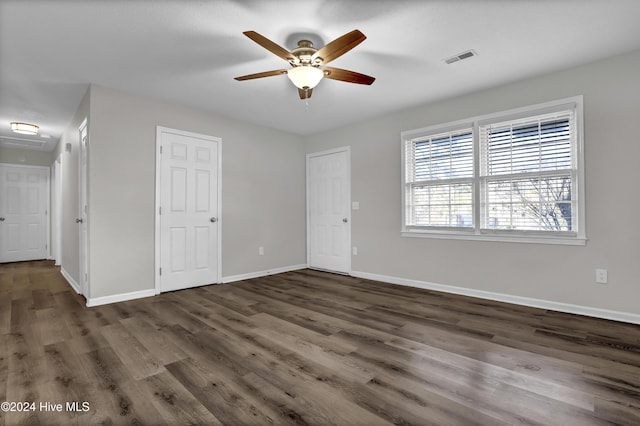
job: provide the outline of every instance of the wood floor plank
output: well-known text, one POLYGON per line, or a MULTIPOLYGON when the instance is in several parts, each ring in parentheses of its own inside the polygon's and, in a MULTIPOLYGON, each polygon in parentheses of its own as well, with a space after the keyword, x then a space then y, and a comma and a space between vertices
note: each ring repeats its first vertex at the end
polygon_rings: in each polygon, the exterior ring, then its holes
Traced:
POLYGON ((120 324, 113 324, 102 328, 101 326, 100 331, 123 363, 128 369, 132 377, 138 380, 157 374, 164 371, 162 363, 151 353, 120 324))
POLYGON ((251 308, 247 315, 240 313, 232 307, 228 307, 224 302, 220 303, 220 297, 215 301, 210 300, 205 297, 195 299, 186 297, 184 293, 171 295, 179 299, 182 308, 201 321, 213 328, 221 331, 226 330, 241 333, 255 327, 254 322, 249 317, 259 312, 251 308))
MULTIPOLYGON (((8 361, 6 401, 12 402, 23 401, 31 402, 48 400, 50 394, 45 390, 46 382, 46 364, 44 354, 44 349, 35 334, 27 329, 22 329, 6 335, 7 349, 9 356, 8 361)), ((27 412, 6 412, 5 424, 40 424, 39 412, 34 411, 27 412)))
POLYGON ((302 381, 294 386, 291 390, 298 395, 303 395, 307 401, 315 401, 322 400, 324 404, 317 404, 315 407, 316 414, 310 419, 310 423, 317 424, 349 425, 365 424, 366 425, 391 425, 391 422, 362 407, 352 400, 343 397, 342 393, 336 392, 328 392, 325 387, 306 381, 302 381))
POLYGON ((626 403, 618 401, 614 401, 602 398, 595 398, 595 411, 598 415, 600 417, 615 424, 624 425, 637 425, 640 417, 640 399, 636 399, 634 402, 626 403))
POLYGON ((11 305, 10 332, 20 332, 26 330, 30 330, 32 326, 36 323, 35 309, 30 294, 27 297, 13 298, 11 305))
POLYGON ((316 338, 312 337, 300 337, 289 334, 286 330, 276 329, 270 327, 261 329, 261 335, 275 342, 282 342, 288 347, 301 356, 312 361, 330 368, 338 370, 344 375, 357 382, 365 383, 373 377, 374 373, 368 369, 359 364, 351 362, 345 355, 345 352, 350 352, 350 350, 344 351, 344 345, 338 343, 334 344, 335 349, 328 347, 330 344, 324 344, 316 338), (309 342, 311 340, 317 341, 315 343, 309 342), (342 350, 339 346, 343 346, 342 350))
POLYGON ((174 363, 167 366, 167 370, 173 374, 200 402, 224 424, 296 424, 289 415, 293 410, 271 402, 246 380, 244 376, 236 376, 232 370, 210 368, 200 365, 189 359, 185 359, 174 363))
POLYGON ((137 387, 129 372, 113 350, 107 347, 83 354, 79 356, 80 364, 89 380, 94 384, 92 389, 85 398, 91 405, 91 416, 96 419, 96 423, 112 423, 143 424, 148 423, 159 424, 163 423, 163 418, 137 387))
MULTIPOLYGON (((523 389, 530 392, 548 396, 556 400, 584 409, 593 410, 594 406, 593 399, 593 394, 575 389, 572 383, 568 383, 555 375, 553 370, 549 372, 536 368, 505 368, 510 364, 498 365, 492 364, 490 358, 485 361, 471 358, 434 347, 400 338, 394 338, 386 344, 390 346, 401 348, 419 357, 423 357, 445 363, 470 374, 474 372, 490 379, 523 389)), ((536 365, 542 364, 541 359, 535 360, 536 365)))
POLYGON ((582 364, 560 359, 536 352, 523 350, 502 345, 495 341, 495 338, 490 341, 483 339, 478 339, 465 335, 459 335, 436 328, 410 324, 396 331, 398 336, 407 340, 411 340, 463 356, 483 361, 509 369, 516 370, 535 375, 553 377, 557 379, 566 379, 562 382, 571 387, 581 380, 582 364))
MULTIPOLYGON (((9 355, 8 351, 9 347, 8 340, 8 336, 5 334, 0 334, 0 402, 7 401, 7 391, 9 368, 9 355)), ((5 413, 0 410, 0 425, 4 424, 5 413)))
MULTIPOLYGON (((518 386, 511 385, 512 379, 504 380, 485 374, 481 367, 467 370, 437 360, 415 356, 409 357, 405 353, 379 347, 374 350, 354 352, 348 356, 378 369, 376 379, 406 390, 410 388, 426 390, 490 416, 494 416, 509 424, 517 423, 519 418, 528 418, 532 421, 538 421, 542 424, 552 424, 555 420, 560 424, 583 424, 584 420, 589 418, 587 413, 593 410, 593 404, 588 405, 586 409, 561 402, 549 395, 540 395, 518 386), (511 410, 503 410, 505 401, 509 402, 511 410), (479 400, 475 397, 482 393, 487 396, 479 400), (534 405, 526 405, 531 401, 536 401, 534 405)), ((565 390, 571 393, 571 388, 565 390)))
POLYGON ((74 292, 50 260, 0 265, 0 398, 10 401, 87 401, 89 412, 60 412, 0 413, 0 425, 166 424, 407 425, 640 425, 640 326, 425 290, 311 270, 301 270, 232 283, 171 292, 154 297, 89 308, 84 298, 74 292))
MULTIPOLYGON (((240 376, 248 373, 249 371, 241 361, 242 357, 238 353, 233 350, 234 346, 227 347, 223 344, 222 335, 214 331, 192 334, 177 324, 166 329, 167 333, 178 346, 191 358, 198 362, 205 364, 208 362, 214 362, 218 364, 220 368, 230 369, 240 376)), ((243 354, 245 357, 248 353, 246 348, 243 348, 243 354)))
MULTIPOLYGON (((379 383, 375 377, 365 383, 351 380, 338 370, 295 354, 287 357, 287 364, 293 367, 301 377, 294 383, 306 385, 287 389, 287 394, 302 402, 313 405, 309 399, 314 395, 308 395, 307 386, 311 386, 321 391, 334 393, 341 398, 351 402, 386 421, 395 424, 420 425, 427 424, 460 424, 458 420, 463 416, 456 415, 446 417, 446 412, 453 410, 457 412, 466 408, 450 400, 428 391, 425 387, 420 388, 420 397, 409 392, 386 389, 382 386, 375 386, 379 383)), ((327 416, 325 411, 311 410, 312 416, 319 424, 328 424, 333 422, 332 418, 327 416)), ((497 419, 475 414, 477 419, 489 420, 484 424, 501 424, 497 419)), ((272 375, 264 378, 271 381, 272 375)))
MULTIPOLYGON (((12 299, 11 295, 8 291, 0 292, 0 335, 7 334, 11 331, 12 299)), ((4 287, 5 289, 8 287, 4 287)))
POLYGON ((150 397, 151 402, 161 415, 167 424, 181 425, 185 424, 194 425, 223 425, 220 421, 196 399, 196 397, 190 392, 172 375, 167 371, 145 378, 139 382, 140 386, 150 397))
POLYGON ((40 339, 43 345, 47 345, 68 340, 71 339, 71 334, 67 327, 67 323, 61 318, 57 309, 53 307, 35 310, 36 322, 33 327, 39 333, 40 339))
POLYGON ((133 380, 126 380, 119 383, 119 388, 122 390, 123 396, 114 398, 115 408, 103 407, 104 411, 110 415, 114 419, 113 424, 142 425, 157 425, 168 424, 167 420, 156 407, 152 400, 147 393, 145 387, 140 382, 133 380), (117 412, 118 417, 114 416, 117 412))
MULTIPOLYGON (((341 355, 354 351, 358 347, 352 342, 344 341, 343 343, 321 333, 316 332, 296 323, 289 322, 281 317, 270 314, 261 313, 253 316, 252 319, 257 326, 256 332, 260 333, 264 336, 271 331, 286 336, 286 339, 299 340, 307 342, 331 352, 341 355)), ((336 327, 336 333, 341 332, 336 327)), ((279 341, 285 341, 279 339, 275 338, 279 341)))
POLYGON ((63 341, 44 346, 45 369, 44 373, 39 379, 42 390, 40 402, 50 402, 54 404, 62 404, 64 408, 60 413, 47 412, 40 410, 39 416, 47 422, 53 415, 58 420, 70 424, 79 424, 86 423, 90 417, 88 412, 67 410, 66 404, 75 402, 80 403, 86 401, 87 395, 92 391, 92 384, 80 367, 80 363, 77 357, 63 341))
MULTIPOLYGON (((376 414, 382 415, 381 407, 390 406, 385 410, 390 413, 403 412, 400 421, 407 421, 419 425, 425 424, 436 425, 468 425, 473 424, 512 425, 516 419, 504 419, 497 413, 480 410, 472 406, 469 401, 461 402, 426 389, 419 383, 408 381, 398 381, 383 374, 374 378, 364 385, 369 393, 362 403, 367 404, 373 395, 379 400, 383 401, 381 406, 371 407, 376 414)), ((390 418, 396 422, 396 417, 390 418)))
POLYGON ((187 356, 184 351, 174 344, 163 332, 156 329, 142 318, 136 317, 121 319, 121 323, 127 330, 134 337, 163 365, 168 364, 186 358, 187 356))
POLYGON ((55 302, 52 291, 49 289, 36 289, 32 291, 32 296, 34 303, 34 308, 37 310, 41 310, 49 308, 55 308, 55 302))
POLYGON ((190 332, 194 333, 200 331, 205 330, 209 327, 199 319, 183 309, 180 304, 179 300, 175 300, 175 298, 172 294, 168 294, 167 297, 164 297, 159 301, 155 303, 161 311, 163 316, 167 316, 172 318, 172 323, 180 325, 190 332))
POLYGON ((326 335, 329 335, 339 330, 324 322, 318 321, 309 317, 309 310, 298 306, 294 303, 289 303, 288 298, 277 299, 279 294, 266 291, 253 291, 241 289, 235 289, 236 293, 240 293, 244 292, 249 296, 259 299, 260 303, 253 305, 253 309, 259 312, 264 312, 284 319, 289 322, 326 335))

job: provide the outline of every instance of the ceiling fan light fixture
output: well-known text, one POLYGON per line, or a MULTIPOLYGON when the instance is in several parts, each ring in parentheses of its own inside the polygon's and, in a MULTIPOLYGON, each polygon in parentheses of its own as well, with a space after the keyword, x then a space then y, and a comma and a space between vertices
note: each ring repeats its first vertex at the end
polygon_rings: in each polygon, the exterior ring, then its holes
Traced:
POLYGON ((304 89, 306 88, 313 89, 320 81, 324 75, 323 71, 316 67, 310 66, 301 66, 295 67, 287 71, 287 75, 294 85, 300 89, 304 89))
POLYGON ((32 135, 37 135, 39 130, 39 126, 38 125, 20 122, 11 122, 10 125, 13 132, 21 134, 32 135))

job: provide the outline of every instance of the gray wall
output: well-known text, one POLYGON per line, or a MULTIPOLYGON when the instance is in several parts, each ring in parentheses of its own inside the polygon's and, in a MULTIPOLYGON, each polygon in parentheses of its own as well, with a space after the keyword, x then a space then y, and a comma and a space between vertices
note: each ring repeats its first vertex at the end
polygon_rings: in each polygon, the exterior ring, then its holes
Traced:
POLYGON ((65 130, 52 156, 52 162, 60 156, 61 162, 62 200, 61 205, 62 209, 61 216, 62 220, 61 239, 61 249, 62 253, 61 268, 78 284, 80 283, 79 260, 79 236, 80 226, 74 221, 79 215, 79 133, 78 129, 83 120, 89 116, 90 100, 90 92, 88 89, 71 121, 65 130), (68 142, 71 146, 70 152, 65 151, 65 146, 68 142))
POLYGON ((0 147, 0 163, 7 163, 23 165, 42 166, 49 167, 52 163, 54 158, 51 152, 23 149, 0 147))
POLYGON ((155 141, 157 125, 214 136, 222 138, 222 277, 244 274, 306 263, 305 244, 305 181, 304 144, 299 136, 224 118, 205 112, 124 93, 92 85, 89 130, 89 178, 90 298, 154 289, 155 217, 155 141), (258 256, 258 246, 265 246, 265 256, 258 256))
POLYGON ((352 259, 352 269, 357 271, 505 294, 639 314, 640 281, 635 265, 640 257, 640 230, 637 226, 640 198, 638 194, 640 146, 637 125, 640 114, 640 51, 588 65, 414 108, 359 124, 315 135, 306 140, 307 153, 350 144, 352 160, 352 201, 360 201, 360 210, 352 212, 352 245, 359 247, 359 254, 352 259), (565 246, 433 239, 401 237, 401 158, 400 131, 408 130, 581 94, 585 97, 586 229, 589 240, 586 246, 565 246), (609 285, 595 284, 594 268, 608 268, 609 285))
POLYGON ((640 205, 636 183, 640 181, 640 169, 633 164, 640 156, 640 144, 634 125, 640 115, 640 86, 636 77, 640 64, 640 51, 600 62, 414 108, 306 138, 213 115, 206 112, 93 86, 82 102, 52 158, 63 154, 63 268, 78 281, 78 228, 73 221, 78 212, 78 125, 85 116, 89 116, 91 294, 93 298, 154 288, 154 223, 155 127, 160 125, 223 138, 222 163, 222 274, 226 277, 306 263, 304 154, 350 144, 352 160, 352 200, 360 202, 360 210, 352 212, 352 242, 360 251, 352 260, 352 270, 492 292, 639 314, 640 308, 636 302, 640 284, 633 265, 640 253, 638 246, 640 231, 634 224, 640 205), (400 236, 400 131, 407 130, 581 94, 584 95, 587 246, 568 246, 409 238, 400 236), (609 285, 597 285, 594 281, 594 268, 609 269, 609 285), (265 256, 257 256, 257 246, 265 246, 265 256), (71 154, 63 151, 66 142, 73 144, 71 154))

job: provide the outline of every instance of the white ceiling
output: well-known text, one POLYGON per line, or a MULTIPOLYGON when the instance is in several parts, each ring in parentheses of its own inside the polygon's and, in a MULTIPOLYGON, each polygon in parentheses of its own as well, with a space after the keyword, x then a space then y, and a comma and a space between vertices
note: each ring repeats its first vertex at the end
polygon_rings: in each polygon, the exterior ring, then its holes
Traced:
POLYGON ((0 0, 0 145, 51 150, 65 129, 90 83, 190 106, 226 116, 299 134, 311 134, 402 109, 640 49, 640 0, 353 0, 308 0, 288 1, 242 0, 154 0, 15 0, 0 0), (356 28, 368 37, 366 41, 330 64, 377 77, 372 87, 325 79, 319 84, 308 104, 298 98, 297 90, 285 76, 238 82, 235 76, 288 67, 287 63, 244 36, 241 32, 252 29, 290 50, 295 47, 286 43, 291 33, 306 32, 315 33, 326 43, 356 28), (41 125, 41 132, 52 138, 24 137, 10 132, 9 121, 32 122, 41 125), (448 66, 442 60, 470 49, 476 50, 477 56, 448 66))

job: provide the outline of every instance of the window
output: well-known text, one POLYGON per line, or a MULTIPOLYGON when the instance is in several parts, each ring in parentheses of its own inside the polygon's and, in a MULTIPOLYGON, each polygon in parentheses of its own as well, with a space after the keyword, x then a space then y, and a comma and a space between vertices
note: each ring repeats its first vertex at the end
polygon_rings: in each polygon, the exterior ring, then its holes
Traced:
POLYGON ((471 129, 466 129, 458 132, 453 132, 435 135, 410 141, 409 155, 413 158, 408 163, 409 197, 412 201, 408 214, 411 225, 422 226, 467 227, 474 226, 471 221, 472 215, 473 161, 473 142, 471 129))
POLYGON ((461 238, 550 243, 584 244, 585 238, 583 214, 584 210, 581 131, 582 113, 582 97, 577 97, 550 103, 402 133, 404 166, 403 175, 403 235, 448 238, 461 238))

